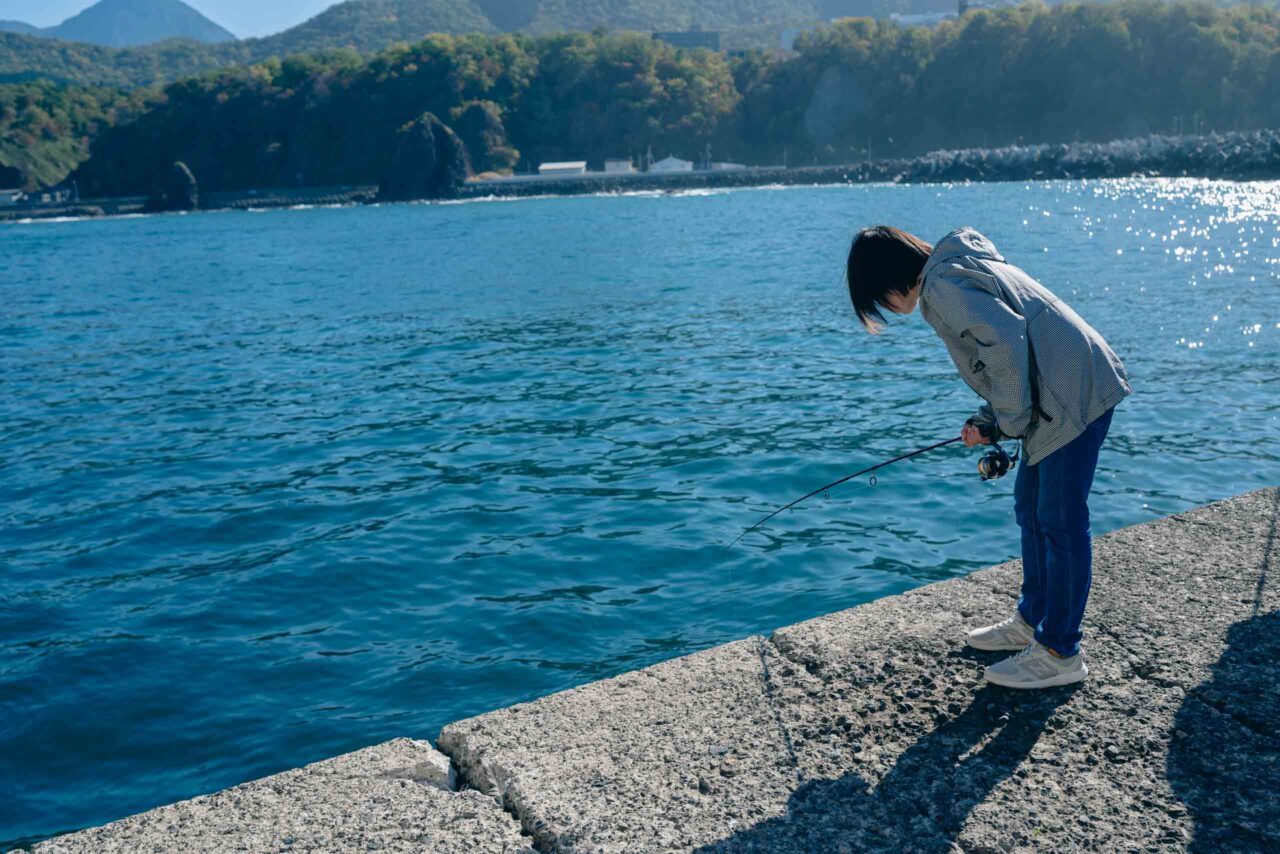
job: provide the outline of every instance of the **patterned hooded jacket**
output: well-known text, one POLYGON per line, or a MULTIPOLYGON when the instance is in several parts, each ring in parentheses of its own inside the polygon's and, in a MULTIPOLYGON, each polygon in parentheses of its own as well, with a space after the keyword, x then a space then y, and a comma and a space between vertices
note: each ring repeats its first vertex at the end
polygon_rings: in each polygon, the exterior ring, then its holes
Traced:
POLYGON ((934 247, 925 264, 919 303, 921 314, 943 340, 964 381, 986 402, 970 420, 980 425, 998 427, 998 438, 1022 439, 1025 465, 1034 465, 1081 434, 1087 425, 1132 393, 1125 368, 1105 340, 1068 305, 1017 266, 1007 263, 988 238, 967 225, 946 234, 934 247))

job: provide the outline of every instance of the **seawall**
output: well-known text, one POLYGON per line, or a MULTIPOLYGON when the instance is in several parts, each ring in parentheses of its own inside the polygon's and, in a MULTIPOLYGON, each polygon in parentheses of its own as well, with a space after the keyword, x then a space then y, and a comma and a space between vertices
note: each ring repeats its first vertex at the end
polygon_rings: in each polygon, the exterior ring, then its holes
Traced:
POLYGON ((435 743, 402 739, 38 844, 37 854, 132 852, 704 852, 805 852, 1280 851, 1280 488, 1267 488, 1097 537, 1084 643, 1091 676, 1079 685, 1027 693, 984 685, 981 667, 1007 654, 966 649, 964 631, 1008 615, 1016 602, 1021 569, 1015 561, 707 650, 448 725, 435 743))

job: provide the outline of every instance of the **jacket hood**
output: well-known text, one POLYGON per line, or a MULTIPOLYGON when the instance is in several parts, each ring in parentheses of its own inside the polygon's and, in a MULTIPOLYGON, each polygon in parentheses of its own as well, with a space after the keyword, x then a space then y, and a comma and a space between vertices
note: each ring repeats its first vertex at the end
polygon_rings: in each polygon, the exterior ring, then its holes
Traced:
POLYGON ((931 268, 944 261, 960 256, 967 256, 1003 262, 1004 258, 989 239, 970 226, 961 226, 946 235, 936 243, 923 268, 923 272, 927 275, 931 268))

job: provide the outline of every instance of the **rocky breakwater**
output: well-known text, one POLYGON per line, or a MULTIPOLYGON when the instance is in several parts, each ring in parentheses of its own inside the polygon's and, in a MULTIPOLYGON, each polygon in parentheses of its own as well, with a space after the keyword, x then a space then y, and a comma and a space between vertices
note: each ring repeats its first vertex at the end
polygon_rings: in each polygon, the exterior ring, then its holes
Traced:
POLYGON ((1093 590, 1084 628, 1090 675, 1082 684, 1025 693, 983 684, 982 667, 1009 653, 983 653, 963 646, 964 631, 1013 612, 1022 568, 1014 561, 448 725, 436 741, 462 783, 452 792, 443 760, 428 743, 400 741, 37 845, 38 854, 140 851, 528 851, 604 854, 643 852, 934 852, 944 854, 1051 851, 1184 851, 1251 852, 1280 850, 1280 559, 1280 489, 1268 488, 1096 538, 1093 590))
POLYGON ((932 152, 927 155, 898 163, 898 168, 886 167, 881 174, 893 171, 890 180, 917 182, 967 180, 1010 180, 1144 176, 1190 176, 1239 180, 1280 179, 1280 129, 1245 132, 1172 137, 1158 135, 1099 143, 1048 144, 932 152))

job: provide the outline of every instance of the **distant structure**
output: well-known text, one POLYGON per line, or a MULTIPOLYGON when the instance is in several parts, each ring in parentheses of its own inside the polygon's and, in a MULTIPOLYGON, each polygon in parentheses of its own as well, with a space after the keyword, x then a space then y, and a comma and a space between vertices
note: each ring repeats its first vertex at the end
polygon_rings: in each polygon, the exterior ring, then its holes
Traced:
POLYGON ((605 173, 610 174, 630 174, 636 171, 631 158, 608 158, 604 161, 605 173))
POLYGON ((703 30, 696 25, 687 31, 653 32, 653 38, 667 43, 677 48, 690 49, 703 48, 715 51, 721 51, 721 34, 717 31, 703 30))
POLYGON ((25 198, 28 202, 37 202, 41 204, 61 204, 76 200, 73 188, 63 186, 26 194, 25 198))
POLYGON ((13 207, 31 208, 43 206, 62 205, 79 201, 78 185, 73 180, 57 187, 27 191, 17 188, 11 188, 0 189, 0 208, 13 207))
POLYGON ((543 163, 538 166, 538 171, 539 175, 580 175, 586 172, 586 161, 567 161, 565 162, 551 162, 543 163))
POLYGON ((693 171, 693 165, 692 161, 684 160, 673 156, 669 156, 652 164, 649 171, 656 173, 689 172, 693 171))
POLYGON ((710 165, 710 171, 734 171, 748 168, 744 164, 730 162, 712 162, 710 165))
POLYGON ((793 51, 796 40, 803 33, 816 31, 819 25, 808 25, 810 26, 790 27, 781 31, 779 42, 779 48, 783 51, 793 51))
POLYGON ((957 13, 957 17, 963 16, 966 12, 984 9, 992 9, 1018 5, 1017 0, 958 0, 957 13))
MULTIPOLYGON (((899 13, 895 12, 890 14, 890 19, 902 26, 933 26, 944 20, 954 19, 964 12, 965 4, 970 0, 960 0, 961 11, 957 13, 945 12, 920 13, 899 13)), ((984 0, 975 0, 975 2, 984 2, 984 0)))

